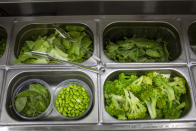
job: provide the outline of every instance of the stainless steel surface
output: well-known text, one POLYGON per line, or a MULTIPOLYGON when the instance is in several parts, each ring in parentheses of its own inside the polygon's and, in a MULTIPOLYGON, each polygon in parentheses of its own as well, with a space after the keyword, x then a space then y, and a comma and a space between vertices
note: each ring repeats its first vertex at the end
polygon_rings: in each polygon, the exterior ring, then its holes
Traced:
POLYGON ((170 122, 166 123, 150 123, 152 124, 147 123, 137 124, 133 123, 127 124, 113 124, 95 125, 87 125, 83 126, 77 125, 49 125, 45 126, 43 125, 39 125, 33 126, 35 125, 14 126, 1 126, 0 129, 2 131, 9 131, 7 130, 14 131, 25 131, 29 130, 36 131, 51 131, 55 130, 60 131, 73 131, 77 130, 84 131, 88 131, 93 130, 97 131, 104 130, 102 131, 111 130, 120 131, 120 130, 145 131, 169 131, 195 131, 195 128, 192 127, 196 126, 195 123, 196 122, 188 122, 184 123, 178 122, 170 122))
POLYGON ((105 16, 101 21, 99 24, 100 44, 100 48, 101 60, 105 63, 107 67, 134 67, 139 65, 141 67, 146 67, 169 66, 167 65, 174 66, 179 66, 186 65, 187 63, 186 54, 184 48, 185 44, 183 39, 182 30, 179 23, 174 19, 170 16, 160 17, 158 16, 154 17, 150 16, 138 17, 140 16, 126 17, 120 16, 116 18, 111 16, 105 16), (152 37, 161 38, 169 43, 168 44, 168 50, 172 58, 169 62, 157 62, 151 63, 153 62, 139 63, 134 62, 126 63, 118 63, 111 60, 104 54, 104 44, 106 39, 105 37, 109 38, 107 37, 118 39, 122 36, 123 33, 128 34, 129 38, 130 36, 135 34, 141 36, 139 37, 148 36, 152 37))
MULTIPOLYGON (((86 2, 87 1, 92 1, 90 0, 29 0, 31 1, 23 0, 1 0, 1 3, 27 3, 42 2, 69 2, 74 1, 79 2, 77 1, 82 1, 86 2)), ((134 1, 142 1, 140 0, 120 0, 123 1, 131 1, 129 2, 134 1)), ((118 0, 98 0, 101 1, 120 1, 118 0)), ((153 1, 167 1, 165 0, 150 0, 153 1)), ((170 0, 173 1, 185 1, 183 0, 170 0)), ((150 1, 148 0, 142 0, 145 1, 150 1)), ((192 0, 186 0, 189 1, 194 1, 192 0)))
POLYGON ((105 73, 105 74, 102 75, 100 79, 101 81, 101 97, 100 101, 101 107, 101 122, 104 123, 132 123, 136 122, 134 123, 155 122, 167 122, 186 121, 192 121, 196 120, 196 109, 194 101, 193 92, 192 94, 193 87, 191 87, 191 80, 190 80, 188 68, 184 67, 178 67, 174 68, 170 67, 172 68, 143 68, 141 69, 135 68, 129 69, 131 68, 121 69, 107 69, 105 73), (174 120, 168 119, 161 119, 137 120, 123 120, 125 121, 119 120, 117 119, 108 114, 105 110, 104 101, 104 84, 106 80, 112 80, 117 77, 118 74, 122 72, 139 72, 154 71, 159 71, 163 73, 171 73, 175 75, 178 75, 185 78, 187 82, 187 96, 186 100, 188 101, 187 110, 182 113, 183 115, 178 119, 172 119, 174 120))
POLYGON ((86 71, 81 70, 74 68, 68 68, 64 69, 59 69, 61 70, 53 69, 41 69, 43 70, 37 69, 26 69, 28 70, 12 69, 7 71, 7 80, 5 84, 5 89, 3 97, 2 109, 1 124, 8 125, 43 125, 43 124, 48 125, 52 125, 73 124, 89 124, 98 123, 98 99, 97 74, 86 71), (85 117, 78 120, 66 120, 60 117, 59 116, 55 110, 52 111, 48 116, 48 117, 38 120, 34 121, 26 121, 17 116, 10 107, 11 103, 11 97, 9 97, 13 95, 13 92, 18 85, 25 80, 32 79, 39 79, 43 80, 49 84, 51 92, 55 91, 57 85, 61 82, 67 79, 79 79, 83 81, 88 84, 92 91, 93 95, 93 104, 92 108, 89 112, 85 117))
POLYGON ((0 33, 1 33, 0 37, 4 37, 6 40, 6 46, 3 56, 0 57, 0 65, 1 65, 5 66, 7 61, 8 51, 10 43, 11 35, 11 31, 13 24, 13 22, 14 18, 4 18, 6 19, 1 19, 0 22, 0 33))
POLYGON ((196 65, 191 65, 189 70, 190 70, 191 79, 191 83, 195 90, 193 90, 194 98, 196 103, 196 65))
MULTIPOLYGON (((98 56, 97 52, 99 47, 98 48, 96 33, 96 23, 92 20, 94 19, 87 20, 88 16, 87 18, 81 16, 79 17, 58 17, 60 18, 54 17, 40 17, 38 18, 32 17, 21 19, 19 19, 15 20, 13 31, 14 32, 13 35, 11 43, 10 54, 8 60, 8 65, 13 66, 24 67, 22 66, 28 67, 32 66, 43 67, 50 67, 70 66, 69 64, 65 65, 67 64, 61 65, 63 64, 39 64, 35 65, 31 64, 19 64, 15 65, 11 64, 16 60, 16 58, 19 54, 20 49, 25 40, 31 39, 30 38, 32 34, 36 34, 39 32, 43 33, 47 30, 51 31, 51 28, 54 23, 65 25, 68 24, 81 24, 85 26, 86 27, 86 31, 90 36, 93 41, 94 50, 93 54, 94 56, 98 56)), ((90 57, 89 59, 81 63, 81 64, 89 66, 95 66, 97 65, 97 61, 90 57)), ((54 28, 52 29, 53 31, 54 29, 54 28)))
MULTIPOLYGON (((4 77, 6 76, 5 71, 4 69, 0 68, 0 77, 1 75, 0 80, 0 96, 1 99, 2 94, 2 92, 5 80, 4 77)), ((0 98, 0 106, 1 107, 2 102, 2 98, 1 100, 0 98)), ((1 108, 0 108, 0 112, 2 111, 2 108, 1 108)), ((1 117, 1 113, 0 113, 0 117, 1 117)))
POLYGON ((194 37, 196 36, 195 33, 195 18, 192 16, 191 16, 187 19, 185 18, 187 18, 186 16, 182 22, 183 27, 184 31, 183 31, 185 39, 185 41, 187 45, 187 53, 189 54, 187 54, 189 62, 192 64, 196 63, 196 56, 195 43, 196 45, 195 41, 196 42, 194 37))
POLYGON ((84 70, 90 71, 95 73, 99 73, 97 74, 102 73, 104 72, 100 72, 98 69, 83 65, 79 63, 76 63, 68 61, 55 58, 47 53, 43 52, 33 51, 30 52, 33 53, 33 54, 47 57, 52 60, 64 63, 67 63, 73 66, 80 68, 84 70))
MULTIPOLYGON (((5 74, 3 88, 0 90, 3 92, 1 98, 2 103, 0 107, 2 108, 0 123, 0 130, 66 130, 136 130, 165 130, 169 129, 176 130, 195 130, 196 126, 196 113, 195 102, 196 94, 195 81, 193 81, 192 70, 188 69, 195 64, 190 62, 189 42, 187 33, 189 25, 194 21, 195 15, 190 16, 178 15, 130 15, 122 16, 116 15, 112 16, 106 15, 101 15, 99 16, 55 16, 33 17, 18 17, 12 21, 14 27, 9 34, 11 37, 10 49, 8 53, 8 59, 12 57, 14 53, 15 40, 18 33, 24 27, 33 23, 36 24, 70 23, 82 23, 88 26, 93 32, 94 46, 95 50, 94 54, 102 59, 103 57, 102 43, 103 39, 103 32, 107 25, 118 22, 126 22, 157 23, 163 23, 172 28, 178 33, 181 50, 180 56, 174 61, 167 63, 156 63, 158 64, 150 63, 123 63, 125 64, 109 63, 106 64, 106 71, 104 74, 100 75, 72 67, 68 67, 63 65, 53 66, 55 65, 39 66, 33 65, 29 66, 23 65, 11 65, 11 59, 5 66, 0 68, 6 69, 5 74), (189 95, 191 99, 190 103, 191 107, 189 111, 186 112, 184 116, 179 119, 172 120, 166 119, 152 120, 120 121, 113 118, 106 113, 104 109, 103 96, 103 85, 106 77, 118 70, 122 71, 127 70, 133 71, 136 70, 170 70, 173 72, 178 72, 184 76, 189 86, 189 95), (44 79, 53 85, 53 86, 62 80, 62 76, 67 76, 66 72, 69 72, 75 78, 81 75, 75 75, 79 72, 79 74, 85 74, 84 77, 87 76, 91 78, 91 83, 93 83, 95 88, 94 92, 95 98, 94 107, 88 116, 78 121, 66 121, 61 119, 53 121, 56 118, 50 117, 40 121, 23 121, 15 116, 10 114, 7 110, 7 105, 10 94, 14 88, 14 82, 18 83, 21 81, 30 77, 44 78, 47 73, 48 77, 44 79)), ((90 64, 94 65, 94 62, 97 64, 95 60, 91 63, 83 63, 86 65, 90 64)))

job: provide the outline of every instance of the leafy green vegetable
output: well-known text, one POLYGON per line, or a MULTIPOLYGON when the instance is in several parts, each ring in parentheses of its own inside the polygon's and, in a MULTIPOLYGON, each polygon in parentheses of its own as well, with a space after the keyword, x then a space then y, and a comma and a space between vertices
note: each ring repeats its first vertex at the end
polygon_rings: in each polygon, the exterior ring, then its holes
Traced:
POLYGON ((121 120, 134 119, 146 119, 167 118, 172 119, 179 118, 184 109, 186 105, 186 101, 183 98, 186 93, 186 80, 178 76, 171 76, 171 74, 165 74, 154 72, 149 72, 142 74, 129 74, 121 73, 118 78, 112 81, 108 80, 105 82, 104 87, 105 109, 109 114, 121 120))
POLYGON ((68 61, 77 62, 82 62, 88 59, 92 54, 88 54, 85 50, 92 51, 93 51, 93 47, 91 38, 90 37, 85 31, 85 27, 77 25, 69 25, 65 26, 65 29, 70 36, 77 42, 77 44, 72 42, 69 40, 63 38, 57 33, 59 32, 55 32, 51 34, 42 36, 41 35, 37 37, 34 41, 27 40, 23 45, 23 46, 20 51, 20 53, 17 60, 12 63, 15 64, 21 63, 30 64, 41 64, 56 63, 60 63, 58 62, 52 61, 50 60, 46 57, 38 56, 31 53, 31 51, 34 51, 45 52, 54 57, 55 58, 68 61), (79 48, 82 47, 84 48, 79 48))
POLYGON ((5 39, 1 39, 0 42, 0 55, 1 57, 4 53, 6 46, 6 40, 5 39))
POLYGON ((17 111, 21 114, 25 116, 32 117, 38 116, 39 115, 46 110, 50 102, 50 95, 47 89, 40 84, 38 83, 34 84, 30 84, 29 86, 29 89, 21 92, 15 96, 15 106, 17 111))
POLYGON ((104 51, 107 56, 111 59, 117 62, 167 62, 169 57, 169 54, 167 48, 167 42, 163 41, 160 39, 154 40, 150 40, 143 38, 138 38, 132 37, 134 38, 124 38, 124 40, 116 41, 115 43, 111 41, 107 41, 106 43, 106 47, 104 51))
POLYGON ((24 108, 26 105, 27 101, 27 97, 20 97, 16 99, 15 102, 16 110, 19 112, 21 112, 24 108))

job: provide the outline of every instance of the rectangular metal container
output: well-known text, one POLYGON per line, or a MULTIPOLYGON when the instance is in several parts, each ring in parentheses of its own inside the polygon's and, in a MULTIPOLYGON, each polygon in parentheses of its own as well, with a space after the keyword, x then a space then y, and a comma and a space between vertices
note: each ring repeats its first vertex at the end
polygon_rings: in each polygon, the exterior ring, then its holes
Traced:
POLYGON ((11 69, 7 71, 7 75, 6 80, 3 96, 1 123, 1 124, 16 125, 23 125, 27 124, 32 125, 40 125, 45 124, 49 125, 70 124, 93 124, 98 123, 98 95, 97 78, 97 74, 90 72, 74 68, 58 69, 52 69, 48 68, 50 69, 26 69, 22 70, 18 69, 11 69), (44 118, 39 120, 31 121, 25 120, 16 115, 12 108, 11 107, 11 98, 16 87, 23 81, 29 79, 39 79, 43 80, 49 84, 52 93, 54 93, 57 85, 61 82, 67 79, 79 79, 87 83, 91 89, 93 94, 93 105, 91 110, 86 117, 82 118, 78 120, 66 120, 61 118, 54 109, 54 105, 52 111, 48 116, 44 118))
POLYGON ((195 17, 191 16, 187 17, 189 18, 185 17, 184 18, 182 22, 183 27, 184 31, 183 31, 185 39, 185 42, 187 46, 187 53, 188 59, 191 64, 195 64, 196 62, 196 38, 195 40, 196 34, 195 36, 196 30, 196 24, 195 19, 196 21, 195 17))
POLYGON ((100 104, 101 115, 100 117, 101 123, 113 123, 117 124, 122 123, 139 123, 150 122, 148 123, 157 122, 177 122, 188 121, 192 121, 196 120, 196 113, 195 102, 192 91, 196 89, 192 87, 190 83, 192 83, 191 82, 188 69, 187 67, 178 67, 174 68, 172 67, 168 67, 166 68, 133 68, 115 69, 107 69, 105 73, 101 76, 100 77, 100 91, 101 95, 100 104), (104 84, 106 80, 114 80, 120 72, 147 72, 149 71, 156 71, 164 73, 171 73, 185 78, 187 82, 186 84, 187 88, 187 94, 186 101, 188 101, 188 103, 187 107, 183 113, 183 115, 178 119, 157 119, 139 120, 119 120, 111 116, 105 111, 104 98, 104 84))
POLYGON ((6 47, 4 51, 4 53, 0 58, 0 65, 4 65, 4 67, 7 63, 7 61, 8 51, 10 47, 11 33, 12 35, 11 31, 13 26, 13 22, 15 18, 1 18, 0 23, 0 37, 6 39, 6 47))
POLYGON ((185 45, 184 42, 184 38, 183 38, 181 25, 178 21, 178 19, 174 19, 177 17, 172 18, 171 16, 166 16, 162 17, 158 16, 154 17, 150 16, 106 16, 100 19, 99 25, 100 47, 100 52, 102 61, 106 64, 107 67, 133 67, 137 66, 138 67, 147 67, 168 66, 179 66, 186 65, 187 63, 186 53, 184 49, 185 45), (104 42, 108 37, 112 39, 117 40, 122 39, 123 36, 132 36, 135 34, 140 37, 149 36, 152 38, 163 38, 163 40, 167 41, 168 43, 168 50, 173 58, 168 62, 153 62, 139 63, 134 62, 126 63, 118 63, 111 60, 104 54, 104 42), (166 38, 169 38, 168 42, 166 38))
MULTIPOLYGON (((42 33, 47 30, 54 30, 50 28, 52 28, 52 24, 56 24, 69 25, 73 24, 74 25, 76 24, 83 25, 87 28, 87 32, 85 33, 88 33, 93 41, 94 51, 93 50, 93 55, 98 56, 98 52, 99 46, 97 37, 96 27, 96 23, 92 18, 79 16, 69 17, 70 16, 67 16, 63 17, 27 17, 16 19, 14 25, 13 31, 13 35, 9 52, 10 53, 8 59, 8 65, 12 67, 58 67, 73 66, 69 64, 22 64, 24 63, 14 65, 13 63, 18 55, 23 42, 31 37, 32 34, 36 34, 40 31, 42 31, 42 33)), ((96 66, 98 62, 91 57, 90 58, 82 63, 83 65, 92 66, 96 66)))

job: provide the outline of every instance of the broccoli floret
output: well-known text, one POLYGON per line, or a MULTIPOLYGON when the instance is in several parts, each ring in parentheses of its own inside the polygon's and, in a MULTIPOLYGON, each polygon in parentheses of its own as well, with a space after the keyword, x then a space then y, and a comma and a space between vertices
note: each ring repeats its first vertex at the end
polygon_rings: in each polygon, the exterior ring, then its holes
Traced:
POLYGON ((119 76, 118 80, 119 79, 120 80, 109 81, 109 80, 105 82, 104 89, 104 93, 107 94, 123 95, 124 95, 124 91, 123 89, 127 88, 130 84, 138 78, 136 75, 126 75, 123 73, 122 72, 119 76))
POLYGON ((168 103, 168 99, 165 99, 168 97, 164 94, 166 93, 159 92, 159 96, 157 100, 157 108, 159 109, 163 109, 168 103))
POLYGON ((149 77, 142 75, 144 76, 141 76, 130 84, 128 87, 128 90, 134 93, 138 93, 142 90, 146 88, 147 88, 148 85, 152 85, 152 79, 149 77))
POLYGON ((185 102, 180 103, 182 104, 173 104, 172 107, 173 108, 171 108, 167 106, 165 106, 164 110, 163 108, 164 117, 167 118, 172 119, 179 118, 181 116, 182 110, 185 106, 185 102))
POLYGON ((181 95, 186 94, 186 88, 185 83, 186 83, 184 78, 178 77, 174 77, 174 81, 170 83, 170 85, 174 90, 175 95, 177 98, 179 102, 181 95))
POLYGON ((125 90, 124 89, 126 102, 124 109, 125 107, 126 115, 128 118, 129 119, 141 119, 146 117, 146 108, 139 99, 135 96, 134 95, 132 92, 125 90))
POLYGON ((143 76, 140 77, 131 83, 129 87, 128 86, 128 90, 129 90, 134 93, 140 92, 142 89, 143 88, 142 85, 143 80, 143 76))
POLYGON ((157 86, 165 92, 168 97, 170 108, 172 105, 173 100, 175 100, 175 96, 173 88, 169 85, 169 79, 163 76, 163 75, 158 74, 153 78, 155 79, 153 79, 156 86, 157 86))
POLYGON ((110 105, 105 107, 106 111, 111 115, 115 117, 116 117, 121 120, 125 120, 127 119, 125 115, 125 113, 123 109, 123 104, 125 103, 125 99, 121 96, 113 95, 111 99, 112 99, 111 102, 111 104, 110 105))
POLYGON ((143 79, 143 83, 148 85, 152 85, 152 79, 150 77, 146 76, 144 76, 143 79))
POLYGON ((141 98, 145 103, 147 106, 147 108, 151 118, 154 119, 157 117, 156 110, 156 105, 158 97, 158 90, 152 87, 148 88, 144 91, 141 93, 141 98))

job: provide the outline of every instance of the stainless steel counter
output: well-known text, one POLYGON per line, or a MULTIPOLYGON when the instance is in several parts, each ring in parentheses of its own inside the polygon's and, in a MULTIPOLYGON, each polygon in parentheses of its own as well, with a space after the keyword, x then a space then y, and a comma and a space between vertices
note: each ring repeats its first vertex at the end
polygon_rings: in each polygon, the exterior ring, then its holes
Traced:
MULTIPOLYGON (((148 1, 144 0, 142 1, 134 0, 136 1, 126 0, 113 2, 109 0, 94 1, 85 1, 81 0, 77 1, 60 0, 56 1, 44 0, 40 3, 35 0, 31 1, 15 0, 17 1, 1 1, 0 6, 0 14, 8 17, 0 17, 0 32, 6 34, 7 42, 6 50, 4 54, 0 59, 0 72, 1 76, 0 83, 0 131, 25 130, 69 130, 134 130, 173 130, 192 131, 196 130, 196 60, 196 30, 196 1, 187 0, 189 1, 178 0, 168 1, 154 0, 148 1), (166 119, 119 121, 108 115, 104 108, 103 87, 105 80, 117 72, 121 72, 126 71, 130 72, 135 71, 149 71, 147 70, 169 71, 183 76, 187 81, 188 94, 190 107, 183 117, 174 120, 166 119), (98 56, 106 65, 106 72, 100 75, 72 67, 68 64, 48 65, 28 65, 24 64, 14 65, 11 63, 17 58, 17 50, 20 45, 19 41, 27 31, 35 32, 32 30, 42 27, 39 25, 49 25, 53 23, 69 24, 72 23, 83 24, 91 31, 94 47, 93 55, 98 56), (92 110, 84 119, 73 121, 57 120, 54 112, 46 119, 34 121, 26 121, 19 118, 9 110, 9 106, 12 93, 17 84, 24 80, 32 77, 35 78, 42 78, 50 84, 52 89, 61 81, 65 78, 72 78, 76 77, 81 79, 90 84, 93 92, 94 101, 92 110), (150 63, 117 63, 107 58, 104 52, 104 38, 109 36, 114 27, 119 29, 113 31, 122 30, 121 26, 128 28, 140 27, 141 31, 147 26, 150 32, 154 29, 161 31, 163 35, 168 33, 172 41, 168 41, 170 49, 170 53, 175 57, 170 62, 150 63)), ((96 67, 97 63, 91 58, 81 64, 96 67)))

